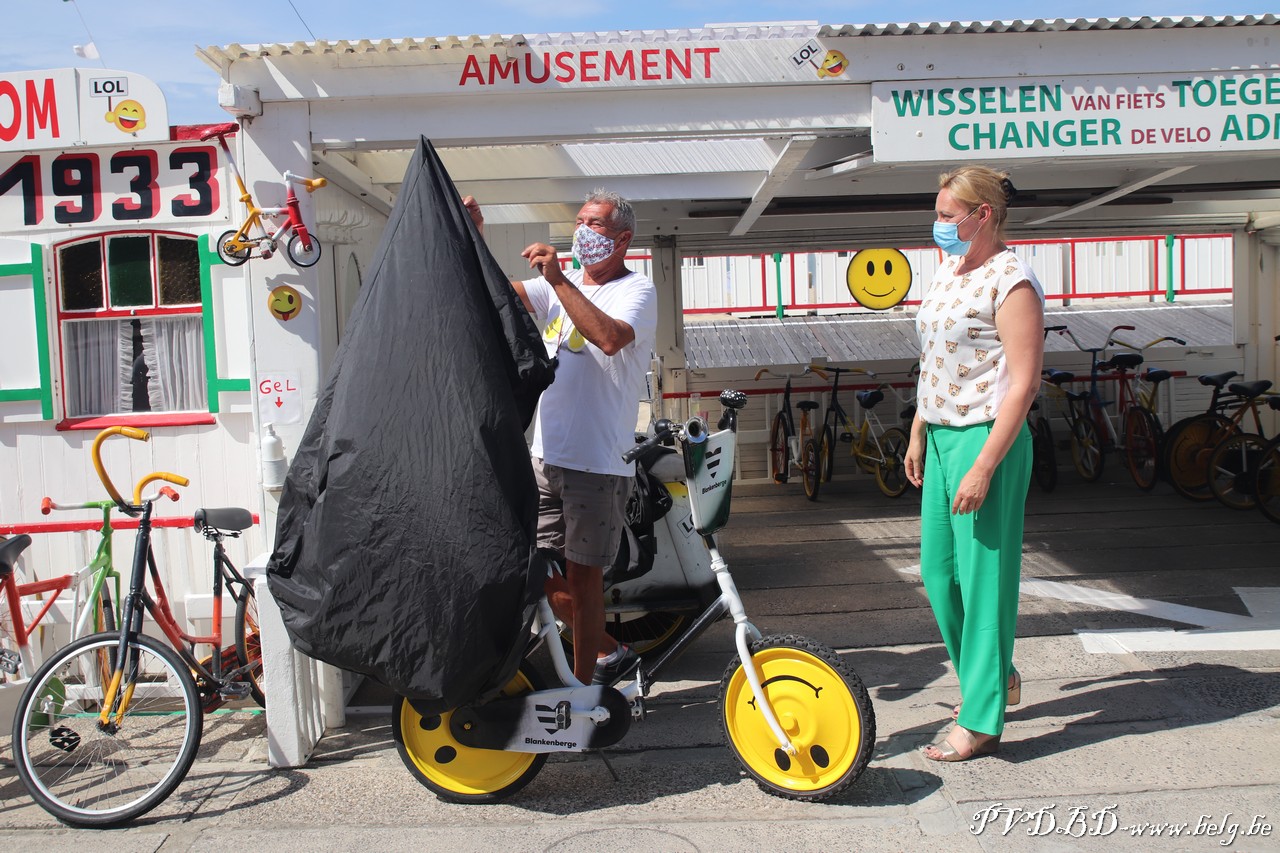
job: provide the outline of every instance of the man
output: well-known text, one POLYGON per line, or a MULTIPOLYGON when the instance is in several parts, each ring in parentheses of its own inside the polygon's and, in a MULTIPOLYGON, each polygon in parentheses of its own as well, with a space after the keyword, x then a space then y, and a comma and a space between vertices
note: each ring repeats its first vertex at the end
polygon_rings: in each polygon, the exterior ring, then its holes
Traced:
MULTIPOLYGON (((634 672, 639 656, 604 632, 603 570, 615 557, 625 521, 625 505, 632 486, 633 467, 622 461, 622 454, 633 445, 637 411, 657 331, 656 288, 648 278, 625 268, 625 256, 636 230, 632 206, 615 193, 599 190, 590 193, 577 216, 572 253, 582 268, 562 271, 555 248, 542 243, 531 244, 521 254, 541 276, 511 285, 541 325, 546 347, 559 361, 555 380, 541 398, 536 416, 531 453, 540 496, 538 543, 564 555, 567 577, 548 579, 547 595, 558 616, 571 624, 574 640, 574 673, 585 684, 613 684, 634 672)), ((483 234, 483 215, 475 198, 462 200, 483 234)))

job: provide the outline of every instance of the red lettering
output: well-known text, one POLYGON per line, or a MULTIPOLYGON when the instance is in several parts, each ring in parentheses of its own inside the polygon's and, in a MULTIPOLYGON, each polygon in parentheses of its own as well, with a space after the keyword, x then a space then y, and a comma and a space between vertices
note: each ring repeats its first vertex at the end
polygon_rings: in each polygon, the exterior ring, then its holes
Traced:
POLYGON ((15 87, 8 80, 0 80, 0 99, 7 98, 11 101, 12 124, 0 124, 0 140, 9 142, 15 139, 21 124, 22 114, 19 95, 15 87))
POLYGON ((555 56, 555 67, 560 70, 557 74, 555 78, 557 82, 571 82, 574 78, 575 74, 575 70, 572 64, 573 54, 568 51, 562 51, 555 56))
POLYGON ((491 54, 489 65, 489 84, 494 84, 497 78, 506 79, 509 75, 515 84, 520 83, 518 60, 514 59, 504 62, 497 54, 491 54))
POLYGON ((580 78, 582 82, 599 82, 600 80, 596 63, 599 51, 583 51, 579 56, 581 72, 580 78))
POLYGON ((625 51, 621 56, 621 62, 618 61, 617 55, 611 52, 605 54, 605 68, 604 77, 607 82, 615 76, 624 77, 629 80, 635 80, 634 56, 631 51, 625 51))
POLYGON ((36 127, 47 128, 54 137, 59 137, 59 129, 54 81, 51 77, 44 80, 44 92, 42 97, 37 91, 35 80, 28 80, 26 88, 27 102, 27 139, 34 139, 36 127))
POLYGON ((704 79, 710 79, 712 74, 711 67, 711 59, 712 55, 716 54, 720 51, 720 47, 700 47, 693 49, 693 53, 702 55, 704 60, 704 79))
POLYGON ((648 80, 659 80, 661 78, 657 70, 657 65, 659 50, 655 49, 648 49, 641 51, 641 58, 642 68, 641 79, 648 80))
POLYGON ((482 73, 477 57, 473 55, 468 55, 464 62, 464 67, 459 82, 460 86, 465 85, 469 79, 473 80, 482 85, 486 82, 482 73))
POLYGON ((534 83, 541 83, 545 82, 549 79, 551 71, 548 62, 548 56, 546 53, 542 54, 542 60, 541 64, 542 72, 541 76, 535 75, 533 62, 534 56, 531 52, 525 55, 525 78, 527 82, 534 83))
POLYGON ((666 56, 667 64, 666 71, 668 79, 675 79, 675 72, 679 71, 683 79, 689 79, 691 75, 691 71, 692 55, 689 49, 684 49, 684 61, 683 65, 680 64, 678 51, 670 49, 666 49, 666 56))

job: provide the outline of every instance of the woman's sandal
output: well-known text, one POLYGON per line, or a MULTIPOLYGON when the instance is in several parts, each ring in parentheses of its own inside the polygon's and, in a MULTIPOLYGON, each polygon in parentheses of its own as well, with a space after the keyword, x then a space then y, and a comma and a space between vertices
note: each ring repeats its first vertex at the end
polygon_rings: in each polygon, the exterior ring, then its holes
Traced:
POLYGON ((1001 739, 1000 735, 983 735, 979 733, 975 733, 957 725, 952 728, 947 738, 936 744, 931 745, 932 749, 936 750, 937 755, 931 755, 926 747, 924 753, 925 757, 933 761, 954 762, 964 761, 978 756, 994 754, 998 751, 1001 739), (967 754, 962 755, 949 740, 959 731, 968 741, 969 750, 967 754))
MULTIPOLYGON (((1022 683, 1020 673, 1014 668, 1011 672, 1007 687, 1007 691, 1006 706, 1014 706, 1020 704, 1022 683)), ((958 703, 953 709, 952 716, 953 720, 958 718, 962 703, 958 703)))

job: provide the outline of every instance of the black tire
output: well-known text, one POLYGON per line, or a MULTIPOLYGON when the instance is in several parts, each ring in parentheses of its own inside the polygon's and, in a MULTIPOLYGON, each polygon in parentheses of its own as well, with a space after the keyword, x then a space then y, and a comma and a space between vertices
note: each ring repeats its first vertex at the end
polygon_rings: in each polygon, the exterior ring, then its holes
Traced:
POLYGON ((1230 437, 1216 447, 1211 453, 1208 468, 1208 481, 1212 494, 1227 507, 1239 510, 1253 510, 1257 505, 1257 484, 1258 466, 1267 443, 1262 436, 1251 433, 1241 433, 1230 437))
POLYGON ((1208 470, 1209 458, 1214 447, 1239 430, 1227 417, 1214 413, 1203 413, 1180 421, 1170 428, 1165 443, 1164 461, 1169 480, 1177 492, 1192 500, 1207 501, 1213 498, 1209 483, 1208 470))
POLYGON ((770 442, 769 447, 772 477, 776 483, 785 484, 789 477, 789 453, 784 412, 780 411, 775 415, 770 432, 770 442))
POLYGON ((250 692, 253 699, 260 707, 266 708, 263 675, 262 654, 256 597, 251 583, 242 587, 243 593, 237 602, 235 618, 235 641, 239 668, 248 666, 242 677, 250 683, 250 692))
POLYGON ((878 486, 884 495, 893 498, 901 496, 907 489, 909 482, 906 477, 905 462, 905 455, 909 440, 906 432, 898 427, 890 427, 879 437, 879 446, 883 459, 878 461, 875 470, 875 478, 878 486))
POLYGON ((315 235, 308 234, 309 249, 304 247, 301 235, 294 233, 288 242, 286 248, 289 258, 298 266, 303 268, 314 266, 320 259, 322 252, 321 245, 315 235))
POLYGON ((124 824, 152 810, 168 797, 188 773, 200 745, 203 716, 195 682, 188 667, 171 647, 142 634, 130 640, 129 655, 135 672, 145 673, 147 679, 130 684, 126 676, 117 693, 131 696, 123 721, 104 729, 98 717, 105 701, 104 679, 109 678, 120 640, 119 634, 99 633, 71 642, 45 662, 22 693, 13 721, 12 746, 19 777, 37 804, 66 824, 81 827, 109 827, 124 824))
POLYGON ((1071 453, 1073 463, 1078 473, 1085 482, 1095 482, 1101 477, 1105 464, 1105 455, 1096 426, 1087 416, 1072 423, 1071 436, 1071 453))
POLYGON ((1280 523, 1280 441, 1272 440, 1261 454, 1255 478, 1258 507, 1262 514, 1275 523, 1280 523))
POLYGON ((1161 473, 1160 457, 1161 453, 1159 427, 1155 417, 1148 411, 1138 406, 1131 406, 1125 411, 1124 424, 1124 447, 1126 466, 1136 485, 1143 491, 1151 491, 1159 480, 1161 473))
POLYGON ((236 236, 237 230, 228 230, 219 237, 216 247, 217 254, 225 264, 232 266, 242 265, 250 259, 251 249, 247 248, 236 250, 228 247, 228 241, 236 236))
POLYGON ((805 751, 798 762, 781 750, 756 701, 740 661, 735 655, 723 675, 720 689, 721 719, 726 743, 749 775, 767 792, 788 799, 816 801, 828 799, 853 784, 868 764, 875 745, 875 717, 870 698, 860 679, 833 650, 804 638, 790 635, 766 637, 750 645, 750 652, 775 715, 788 721, 789 736, 805 751))
POLYGON ((824 425, 819 448, 822 464, 822 481, 826 483, 830 482, 834 473, 835 453, 836 443, 831 425, 824 425))
MULTIPOLYGON (((519 753, 473 748, 457 743, 450 734, 449 717, 453 712, 423 717, 408 700, 398 696, 392 706, 392 733, 401 759, 417 780, 443 800, 456 803, 493 803, 505 800, 530 782, 546 762, 548 753, 519 753)), ((503 691, 503 695, 512 696, 542 689, 543 684, 535 669, 525 660, 515 677, 503 691)))
POLYGON ((1041 490, 1045 492, 1052 492, 1057 483, 1057 461, 1053 435, 1047 418, 1041 417, 1037 419, 1032 431, 1033 464, 1032 468, 1033 476, 1041 490))
POLYGON ((807 498, 811 501, 816 501, 819 495, 822 479, 822 473, 821 457, 817 443, 811 438, 804 441, 801 452, 802 477, 804 490, 807 498))

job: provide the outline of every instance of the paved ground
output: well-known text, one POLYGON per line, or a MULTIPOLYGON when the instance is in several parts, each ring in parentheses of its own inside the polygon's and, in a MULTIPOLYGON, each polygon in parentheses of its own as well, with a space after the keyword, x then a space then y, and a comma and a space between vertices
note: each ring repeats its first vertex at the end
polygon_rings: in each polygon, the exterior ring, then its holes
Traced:
MULTIPOLYGON (((962 764, 929 763, 919 752, 943 730, 958 692, 918 580, 918 507, 911 498, 885 500, 865 474, 838 480, 816 505, 806 502, 797 486, 739 488, 733 521, 721 540, 753 618, 764 632, 800 632, 838 649, 869 687, 878 719, 877 755, 857 784, 830 803, 796 803, 768 796, 743 775, 722 742, 717 717, 718 684, 732 647, 727 624, 716 625, 681 661, 650 703, 650 716, 608 754, 614 773, 596 756, 554 756, 524 792, 501 806, 444 805, 412 779, 395 752, 386 715, 355 717, 325 737, 308 767, 277 772, 266 767, 262 717, 247 711, 210 719, 201 758, 171 801, 108 842, 118 851, 289 850, 325 851, 536 850, 560 851, 807 850, 1280 850, 1280 528, 1259 515, 1186 502, 1166 488, 1142 495, 1117 471, 1088 487, 1064 469, 1057 492, 1030 494, 1023 597, 1015 659, 1025 679, 1023 704, 1011 711, 1001 754, 962 764)), ((0 767, 0 847, 101 844, 100 835, 63 828, 28 800, 11 767, 0 767)))

